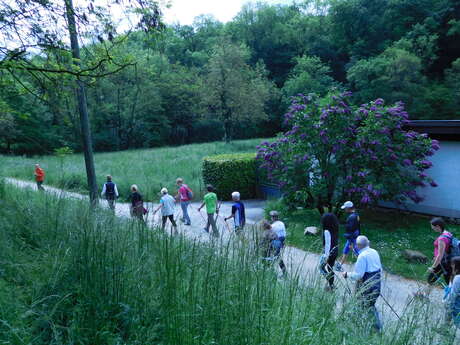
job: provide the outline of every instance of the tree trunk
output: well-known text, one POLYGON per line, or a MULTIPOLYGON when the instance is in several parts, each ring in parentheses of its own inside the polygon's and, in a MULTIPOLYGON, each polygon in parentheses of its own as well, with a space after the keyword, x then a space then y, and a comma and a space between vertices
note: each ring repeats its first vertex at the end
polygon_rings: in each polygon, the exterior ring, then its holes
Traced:
MULTIPOLYGON (((97 201, 97 189, 95 169, 93 155, 91 132, 88 113, 85 86, 78 76, 76 81, 77 85, 77 98, 80 117, 80 121, 86 169, 87 179, 91 204, 94 206, 97 201)), ((68 28, 71 44, 72 56, 75 64, 80 65, 80 52, 73 5, 72 0, 64 0, 66 8, 66 13, 68 24, 68 28)))

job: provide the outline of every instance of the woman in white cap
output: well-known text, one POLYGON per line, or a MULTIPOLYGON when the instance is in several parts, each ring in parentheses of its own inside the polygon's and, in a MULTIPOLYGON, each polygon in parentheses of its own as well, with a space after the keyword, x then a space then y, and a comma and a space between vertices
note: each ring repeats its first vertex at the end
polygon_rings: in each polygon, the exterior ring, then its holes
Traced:
POLYGON ((349 215, 346 222, 345 229, 345 235, 346 241, 340 261, 336 263, 335 268, 338 271, 344 271, 342 266, 345 262, 351 249, 353 249, 354 254, 357 256, 359 255, 358 248, 356 242, 357 237, 361 235, 360 228, 360 219, 359 215, 356 211, 354 205, 352 201, 346 201, 341 208, 349 215))
POLYGON ((177 234, 177 226, 174 218, 175 200, 172 196, 168 194, 168 190, 166 188, 162 188, 161 191, 162 196, 160 200, 160 204, 158 208, 154 211, 153 215, 155 215, 161 208, 162 212, 162 229, 164 231, 167 220, 169 219, 172 225, 171 234, 177 234))

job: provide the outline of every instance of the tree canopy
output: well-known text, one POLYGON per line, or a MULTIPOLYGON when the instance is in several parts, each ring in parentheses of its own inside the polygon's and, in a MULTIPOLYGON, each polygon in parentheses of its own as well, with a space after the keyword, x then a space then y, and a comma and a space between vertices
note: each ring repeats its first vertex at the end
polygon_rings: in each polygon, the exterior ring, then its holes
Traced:
POLYGON ((412 119, 455 119, 460 117, 459 99, 460 19, 460 2, 452 0, 401 0, 387 1, 343 0, 305 1, 290 5, 246 4, 233 20, 224 24, 208 15, 197 17, 192 25, 171 25, 162 27, 155 13, 160 10, 154 1, 146 0, 114 2, 114 6, 124 5, 124 11, 138 19, 128 32, 119 30, 109 9, 97 5, 95 1, 81 1, 76 11, 82 46, 80 67, 70 56, 65 32, 42 24, 63 15, 61 1, 1 1, 0 76, 0 118, 8 135, 0 136, 0 151, 26 154, 49 153, 65 145, 76 151, 82 150, 73 78, 84 78, 95 150, 116 150, 213 140, 274 135, 283 129, 282 116, 287 110, 292 96, 314 92, 323 95, 331 88, 353 91, 353 102, 366 103, 381 97, 390 102, 403 101, 412 119), (231 77, 223 84, 218 66, 231 77), (40 17, 40 6, 47 8, 49 15, 40 17), (157 33, 161 27, 161 34, 149 35, 148 26, 157 33), (18 40, 17 33, 28 33, 18 40), (229 127, 225 117, 232 119, 229 127))

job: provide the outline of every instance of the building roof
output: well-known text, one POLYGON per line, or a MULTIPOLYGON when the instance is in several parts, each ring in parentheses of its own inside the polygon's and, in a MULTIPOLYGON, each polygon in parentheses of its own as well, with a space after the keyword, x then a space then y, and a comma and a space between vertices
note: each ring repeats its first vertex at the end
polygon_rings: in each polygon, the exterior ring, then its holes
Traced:
POLYGON ((460 141, 460 120, 414 120, 409 122, 407 126, 408 128, 421 133, 426 133, 430 135, 430 137, 443 140, 451 140, 460 141))

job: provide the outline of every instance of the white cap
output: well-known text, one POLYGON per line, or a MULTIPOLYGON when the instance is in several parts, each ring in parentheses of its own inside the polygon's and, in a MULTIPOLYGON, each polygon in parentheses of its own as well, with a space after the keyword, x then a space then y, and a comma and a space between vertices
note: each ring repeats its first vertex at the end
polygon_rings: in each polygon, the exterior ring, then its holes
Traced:
POLYGON ((269 212, 269 215, 273 217, 273 216, 277 216, 280 214, 275 210, 273 210, 269 212))
POLYGON ((236 191, 231 194, 231 195, 233 199, 240 200, 240 193, 236 191))
POLYGON ((341 207, 341 209, 352 208, 354 207, 354 205, 352 201, 346 201, 341 207))
POLYGON ((161 191, 162 194, 167 194, 168 192, 169 191, 165 188, 162 188, 161 191))

